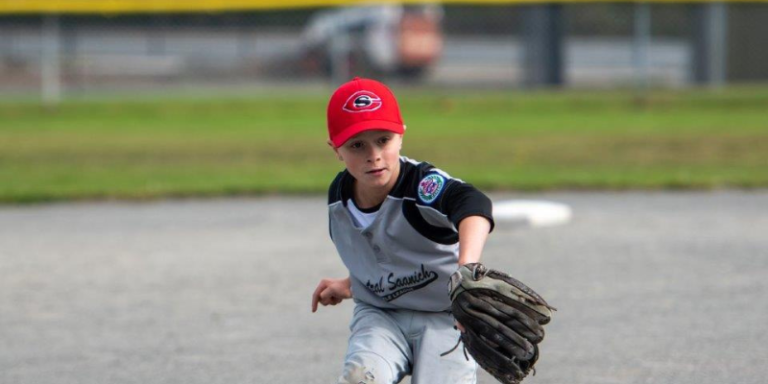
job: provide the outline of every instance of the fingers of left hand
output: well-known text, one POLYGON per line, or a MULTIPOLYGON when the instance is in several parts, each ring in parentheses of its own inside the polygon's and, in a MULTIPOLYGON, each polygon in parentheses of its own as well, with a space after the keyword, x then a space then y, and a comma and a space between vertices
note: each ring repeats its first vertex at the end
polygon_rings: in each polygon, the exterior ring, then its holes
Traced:
POLYGON ((324 295, 324 297, 322 297, 321 301, 323 305, 335 305, 339 300, 336 296, 332 294, 327 294, 329 295, 324 295))

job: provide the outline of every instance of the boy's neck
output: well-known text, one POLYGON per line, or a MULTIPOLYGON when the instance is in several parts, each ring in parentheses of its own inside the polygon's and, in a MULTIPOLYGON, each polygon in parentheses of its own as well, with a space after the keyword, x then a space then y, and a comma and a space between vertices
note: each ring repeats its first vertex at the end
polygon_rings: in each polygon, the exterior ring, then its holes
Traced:
POLYGON ((381 204, 385 200, 388 195, 389 191, 384 189, 368 191, 362 191, 358 183, 355 183, 353 195, 356 206, 361 209, 367 209, 375 207, 381 204))

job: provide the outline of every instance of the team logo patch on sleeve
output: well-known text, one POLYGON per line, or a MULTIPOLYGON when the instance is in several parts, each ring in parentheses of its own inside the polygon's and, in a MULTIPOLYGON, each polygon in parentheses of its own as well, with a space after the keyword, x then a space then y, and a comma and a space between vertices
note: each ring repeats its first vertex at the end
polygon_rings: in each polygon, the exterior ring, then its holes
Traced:
POLYGON ((445 180, 444 177, 438 174, 429 174, 422 179, 419 183, 418 190, 418 196, 421 201, 425 203, 429 204, 436 200, 440 194, 445 184, 445 180))

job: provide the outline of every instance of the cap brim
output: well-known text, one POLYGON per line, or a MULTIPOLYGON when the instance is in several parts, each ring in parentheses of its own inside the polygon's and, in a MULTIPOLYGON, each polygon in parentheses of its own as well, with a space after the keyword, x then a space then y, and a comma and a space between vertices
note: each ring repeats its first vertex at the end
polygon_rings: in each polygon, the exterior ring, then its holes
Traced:
POLYGON ((403 124, 400 124, 389 121, 381 120, 366 120, 368 121, 359 122, 348 127, 332 139, 334 146, 339 147, 354 136, 362 132, 370 130, 385 130, 400 134, 403 134, 405 130, 403 124))

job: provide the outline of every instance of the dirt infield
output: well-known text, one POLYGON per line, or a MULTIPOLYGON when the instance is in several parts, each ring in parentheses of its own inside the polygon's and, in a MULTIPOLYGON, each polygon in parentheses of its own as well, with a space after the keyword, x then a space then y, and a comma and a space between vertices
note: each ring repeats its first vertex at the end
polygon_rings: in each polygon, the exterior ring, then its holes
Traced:
MULTIPOLYGON (((145 203, 113 202, 0 207, 0 383, 333 383, 341 368, 352 302, 310 313, 310 296, 319 278, 346 274, 328 236, 326 207, 323 197, 162 201, 145 203)), ((706 193, 555 193, 535 195, 495 195, 493 200, 542 198, 571 205, 575 219, 565 226, 536 229, 500 223, 490 238, 483 258, 487 264, 508 271, 536 289, 559 309, 544 341, 537 375, 525 383, 741 383, 762 383, 768 375, 768 345, 766 293, 768 289, 768 191, 706 193)), ((479 383, 495 382, 482 373, 479 383)))

